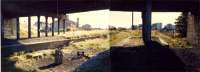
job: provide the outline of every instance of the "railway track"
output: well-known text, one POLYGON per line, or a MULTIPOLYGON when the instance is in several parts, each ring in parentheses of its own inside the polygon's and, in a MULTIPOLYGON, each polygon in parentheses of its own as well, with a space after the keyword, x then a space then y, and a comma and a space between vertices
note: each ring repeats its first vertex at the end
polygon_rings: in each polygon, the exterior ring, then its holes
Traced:
POLYGON ((36 51, 40 50, 51 49, 57 48, 61 46, 63 46, 61 47, 68 46, 71 42, 75 43, 73 42, 78 42, 90 39, 101 38, 107 38, 107 35, 101 35, 103 36, 98 36, 86 37, 78 38, 70 39, 63 37, 49 37, 41 39, 38 38, 34 39, 30 39, 15 41, 14 40, 12 41, 3 42, 2 47, 2 53, 3 55, 1 56, 6 56, 11 54, 15 52, 25 51, 26 52, 36 51))

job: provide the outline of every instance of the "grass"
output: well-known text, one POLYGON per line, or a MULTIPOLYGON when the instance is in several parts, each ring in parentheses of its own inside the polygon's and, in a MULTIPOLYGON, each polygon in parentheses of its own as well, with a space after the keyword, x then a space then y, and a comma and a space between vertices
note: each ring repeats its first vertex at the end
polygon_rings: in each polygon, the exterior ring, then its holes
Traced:
MULTIPOLYGON (((63 48, 63 52, 64 54, 68 54, 75 53, 80 50, 86 52, 86 55, 90 57, 92 57, 96 55, 101 52, 105 51, 109 49, 111 45, 113 45, 123 40, 128 37, 138 37, 140 40, 142 36, 142 32, 139 30, 132 31, 130 30, 113 30, 109 32, 110 31, 104 30, 92 30, 90 31, 70 31, 65 33, 67 34, 62 34, 62 31, 60 36, 64 36, 71 39, 76 38, 86 37, 97 36, 107 35, 110 34, 110 38, 104 38, 90 39, 83 41, 70 44, 70 45, 63 48)), ((3 66, 7 65, 6 66, 6 70, 14 71, 18 71, 19 69, 22 70, 18 72, 24 72, 22 71, 29 72, 39 71, 44 72, 48 72, 52 71, 48 69, 46 70, 39 70, 38 67, 37 63, 38 59, 44 58, 48 58, 53 59, 54 57, 54 49, 47 49, 49 50, 45 50, 37 51, 29 53, 19 52, 9 57, 3 58, 2 59, 4 63, 3 66)), ((155 31, 152 32, 152 37, 160 37, 162 38, 169 43, 171 47, 182 47, 182 43, 184 45, 187 45, 183 43, 186 42, 181 38, 173 38, 162 33, 155 31)))
POLYGON ((157 34, 154 36, 162 38, 164 40, 168 43, 171 48, 191 48, 191 45, 187 42, 186 38, 181 38, 177 36, 171 36, 167 34, 160 32, 154 32, 157 34))
POLYGON ((123 30, 125 31, 121 31, 115 30, 113 31, 111 31, 110 34, 110 45, 113 45, 121 41, 130 36, 130 32, 123 30))
MULTIPOLYGON (((65 34, 62 32, 60 32, 60 35, 57 34, 59 33, 55 32, 54 33, 55 36, 63 36, 67 38, 72 39, 84 37, 90 37, 99 36, 108 35, 109 33, 109 31, 107 30, 88 30, 90 31, 84 30, 79 30, 75 31, 69 31, 65 32, 65 34)), ((22 29, 20 32, 20 38, 28 38, 28 31, 26 29, 22 29)), ((10 39, 14 39, 17 37, 13 35, 9 35, 11 36, 6 36, 6 38, 10 39)), ((32 37, 37 37, 37 32, 36 31, 32 31, 32 35, 31 33, 32 37)), ((43 32, 40 33, 41 37, 45 37, 45 33, 43 32)), ((48 35, 51 36, 52 34, 52 32, 48 32, 48 35)))
MULTIPOLYGON (((45 58, 49 58, 53 60, 54 58, 54 49, 50 49, 46 50, 37 51, 29 53, 22 52, 18 52, 9 57, 3 58, 6 59, 4 62, 7 62, 11 61, 15 63, 8 65, 6 65, 6 71, 11 70, 9 71, 13 72, 15 68, 18 69, 20 69, 26 72, 50 72, 52 71, 48 69, 46 70, 39 70, 38 67, 38 59, 45 58)), ((92 57, 96 55, 96 54, 109 49, 110 45, 109 43, 109 39, 107 38, 98 38, 96 39, 91 39, 83 41, 70 44, 70 45, 63 48, 63 53, 66 54, 77 53, 75 52, 80 50, 85 51, 86 55, 90 57, 92 57)), ((4 64, 3 66, 5 66, 4 64)))
POLYGON ((91 57, 92 56, 96 54, 96 53, 95 52, 100 52, 107 50, 110 48, 109 39, 91 39, 93 40, 88 40, 75 43, 74 43, 67 47, 64 47, 63 52, 66 53, 71 53, 73 51, 78 50, 82 50, 87 52, 85 53, 89 53, 87 55, 91 57), (91 50, 95 51, 94 53, 91 51, 89 50, 91 50))
MULTIPOLYGON (((159 37, 168 43, 171 48, 191 48, 191 47, 190 43, 189 45, 186 39, 185 38, 181 38, 177 36, 171 36, 171 35, 156 31, 153 30, 151 36, 152 36, 152 40, 154 40, 159 37)), ((142 36, 142 31, 140 30, 133 30, 135 31, 127 30, 121 30, 123 31, 116 30, 112 30, 110 33, 110 40, 111 38, 110 42, 112 46, 113 45, 117 43, 130 36, 133 37, 143 39, 141 38, 142 36)))
POLYGON ((141 39, 142 36, 141 31, 142 30, 133 30, 135 31, 129 30, 113 30, 111 31, 110 32, 110 44, 112 45, 116 44, 121 41, 129 37, 133 37, 141 39))

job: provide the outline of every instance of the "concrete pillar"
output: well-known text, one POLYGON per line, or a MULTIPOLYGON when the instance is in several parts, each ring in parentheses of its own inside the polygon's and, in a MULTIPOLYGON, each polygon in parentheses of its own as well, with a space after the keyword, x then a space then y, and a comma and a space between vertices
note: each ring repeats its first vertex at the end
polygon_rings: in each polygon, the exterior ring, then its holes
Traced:
POLYGON ((143 23, 142 28, 143 26, 142 31, 143 39, 144 43, 146 46, 150 46, 151 42, 150 44, 151 40, 151 14, 152 4, 152 0, 145 0, 145 9, 142 13, 142 21, 143 23))
POLYGON ((199 1, 199 3, 197 9, 198 7, 197 13, 198 19, 197 17, 198 24, 197 28, 198 26, 198 41, 197 45, 199 45, 196 47, 200 48, 200 8, 199 10, 200 6, 200 0, 199 1))
POLYGON ((54 22, 54 17, 52 17, 52 36, 54 36, 54 24, 55 20, 54 22))
POLYGON ((193 39, 195 35, 194 36, 195 32, 194 34, 195 30, 194 28, 195 28, 194 17, 195 16, 191 14, 191 12, 188 13, 187 22, 187 34, 186 38, 187 36, 187 41, 191 44, 193 44, 194 40, 193 42, 194 39, 193 39))
POLYGON ((40 37, 40 16, 37 16, 38 19, 37 28, 38 26, 37 31, 38 35, 37 33, 38 37, 40 37))
POLYGON ((197 23, 196 27, 198 28, 196 28, 197 34, 197 41, 196 46, 197 44, 196 48, 200 48, 200 15, 197 15, 196 18, 196 23, 197 21, 196 25, 197 23))
POLYGON ((65 21, 67 20, 63 19, 63 31, 64 35, 66 31, 66 26, 65 21))
POLYGON ((19 17, 17 17, 16 20, 16 39, 19 40, 20 38, 20 28, 19 17))
POLYGON ((183 29, 184 27, 183 32, 180 33, 184 33, 182 35, 182 37, 186 37, 187 35, 187 29, 184 29, 186 28, 188 23, 187 24, 187 19, 188 13, 189 12, 186 11, 182 12, 183 18, 183 22, 184 24, 182 26, 183 29))
POLYGON ((58 36, 60 33, 60 17, 58 17, 58 36))
POLYGON ((5 39, 4 38, 4 19, 2 15, 1 17, 1 40, 5 39))
POLYGON ((48 16, 45 16, 45 35, 47 38, 48 34, 48 16))
POLYGON ((16 22, 17 23, 16 19, 17 20, 16 18, 5 18, 7 19, 3 19, 3 27, 2 25, 3 29, 2 27, 3 31, 4 35, 3 33, 4 38, 10 38, 10 36, 12 40, 12 35, 13 37, 14 35, 16 40, 17 29, 16 31, 17 26, 16 22))
POLYGON ((31 38, 31 16, 28 16, 28 38, 31 38))
POLYGON ((199 48, 200 46, 200 16, 194 14, 190 12, 188 13, 187 26, 187 41, 195 48, 199 48))

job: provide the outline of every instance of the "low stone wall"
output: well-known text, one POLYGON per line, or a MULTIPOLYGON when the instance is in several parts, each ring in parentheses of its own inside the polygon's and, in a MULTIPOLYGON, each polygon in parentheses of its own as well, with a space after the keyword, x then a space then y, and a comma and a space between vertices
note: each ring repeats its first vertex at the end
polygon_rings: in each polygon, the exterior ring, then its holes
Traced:
POLYGON ((60 47, 68 46, 71 42, 77 42, 86 40, 90 39, 101 38, 107 38, 107 36, 96 36, 92 37, 87 37, 75 39, 68 39, 64 37, 44 37, 32 39, 27 39, 19 41, 20 40, 8 41, 7 43, 3 42, 6 43, 2 45, 2 56, 7 56, 13 54, 14 52, 18 52, 22 51, 26 52, 35 51, 49 49, 54 49, 60 47))
POLYGON ((13 46, 9 46, 5 47, 2 48, 2 56, 6 56, 11 54, 15 52, 23 51, 27 52, 31 51, 35 51, 47 49, 51 49, 52 48, 53 49, 54 47, 54 49, 61 45, 63 45, 64 46, 69 44, 69 40, 60 40, 62 41, 58 41, 46 42, 42 43, 28 44, 17 44, 13 46))

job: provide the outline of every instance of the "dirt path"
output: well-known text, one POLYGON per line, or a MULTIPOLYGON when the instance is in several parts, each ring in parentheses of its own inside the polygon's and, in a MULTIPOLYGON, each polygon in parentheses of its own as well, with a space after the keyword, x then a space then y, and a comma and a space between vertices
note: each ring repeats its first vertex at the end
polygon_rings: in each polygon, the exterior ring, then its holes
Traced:
POLYGON ((143 42, 141 38, 129 36, 129 37, 126 38, 114 45, 112 46, 118 46, 131 47, 142 45, 143 45, 143 42))

